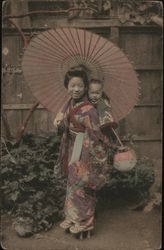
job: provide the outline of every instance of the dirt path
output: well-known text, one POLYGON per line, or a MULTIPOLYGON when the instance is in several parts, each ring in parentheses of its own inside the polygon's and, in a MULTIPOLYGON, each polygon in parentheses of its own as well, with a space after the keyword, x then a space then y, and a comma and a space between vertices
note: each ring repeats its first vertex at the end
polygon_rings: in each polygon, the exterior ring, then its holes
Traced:
POLYGON ((101 212, 99 211, 96 217, 96 222, 95 227, 94 234, 91 239, 85 239, 82 241, 74 237, 68 233, 63 232, 59 227, 58 222, 50 231, 41 233, 28 238, 22 238, 18 237, 14 231, 11 226, 11 221, 7 221, 3 222, 3 233, 4 237, 3 244, 8 250, 155 250, 160 249, 161 241, 161 221, 160 212, 155 209, 148 213, 146 213, 143 211, 134 211, 127 209, 127 204, 120 203, 122 204, 116 204, 101 207, 101 212))

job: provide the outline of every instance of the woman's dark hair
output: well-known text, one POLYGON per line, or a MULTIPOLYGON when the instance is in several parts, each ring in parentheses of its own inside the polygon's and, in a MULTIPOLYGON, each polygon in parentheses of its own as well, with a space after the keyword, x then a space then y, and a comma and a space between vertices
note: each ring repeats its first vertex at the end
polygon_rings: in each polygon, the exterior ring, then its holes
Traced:
POLYGON ((68 84, 70 80, 74 77, 78 77, 82 78, 82 79, 84 83, 85 87, 88 87, 88 77, 85 66, 81 65, 77 66, 76 66, 69 69, 65 75, 64 84, 65 88, 68 88, 68 84))

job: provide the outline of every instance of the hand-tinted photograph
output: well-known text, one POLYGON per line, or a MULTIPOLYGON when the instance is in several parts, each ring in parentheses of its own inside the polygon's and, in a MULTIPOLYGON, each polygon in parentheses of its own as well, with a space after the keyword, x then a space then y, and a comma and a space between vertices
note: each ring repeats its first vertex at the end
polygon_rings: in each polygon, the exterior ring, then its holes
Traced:
POLYGON ((2 249, 7 250, 153 250, 162 249, 162 109, 163 98, 162 80, 163 6, 162 1, 104 0, 5 0, 1 2, 2 16, 2 71, 1 96, 2 103, 1 116, 1 227, 0 236, 2 249))

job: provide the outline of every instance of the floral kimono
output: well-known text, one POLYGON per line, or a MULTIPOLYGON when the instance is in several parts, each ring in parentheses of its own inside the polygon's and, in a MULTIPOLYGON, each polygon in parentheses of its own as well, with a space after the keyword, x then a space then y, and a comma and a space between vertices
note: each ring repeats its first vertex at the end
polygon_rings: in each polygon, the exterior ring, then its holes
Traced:
POLYGON ((65 110, 65 132, 64 132, 60 148, 59 157, 57 163, 62 164, 64 173, 68 175, 66 199, 65 204, 65 217, 77 225, 88 227, 93 225, 95 205, 95 190, 99 189, 105 185, 106 179, 105 175, 108 169, 107 156, 107 149, 104 141, 104 137, 99 127, 99 118, 96 109, 88 102, 86 97, 84 97, 81 102, 77 103, 73 108, 70 100, 67 104, 65 110))

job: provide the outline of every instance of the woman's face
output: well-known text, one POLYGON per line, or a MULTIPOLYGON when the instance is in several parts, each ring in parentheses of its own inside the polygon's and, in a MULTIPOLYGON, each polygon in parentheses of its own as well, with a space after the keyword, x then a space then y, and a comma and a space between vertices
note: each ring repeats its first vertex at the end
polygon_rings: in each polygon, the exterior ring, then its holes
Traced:
POLYGON ((76 100, 82 97, 85 92, 86 89, 82 78, 78 77, 72 77, 69 82, 68 85, 68 92, 71 96, 72 98, 76 100))

